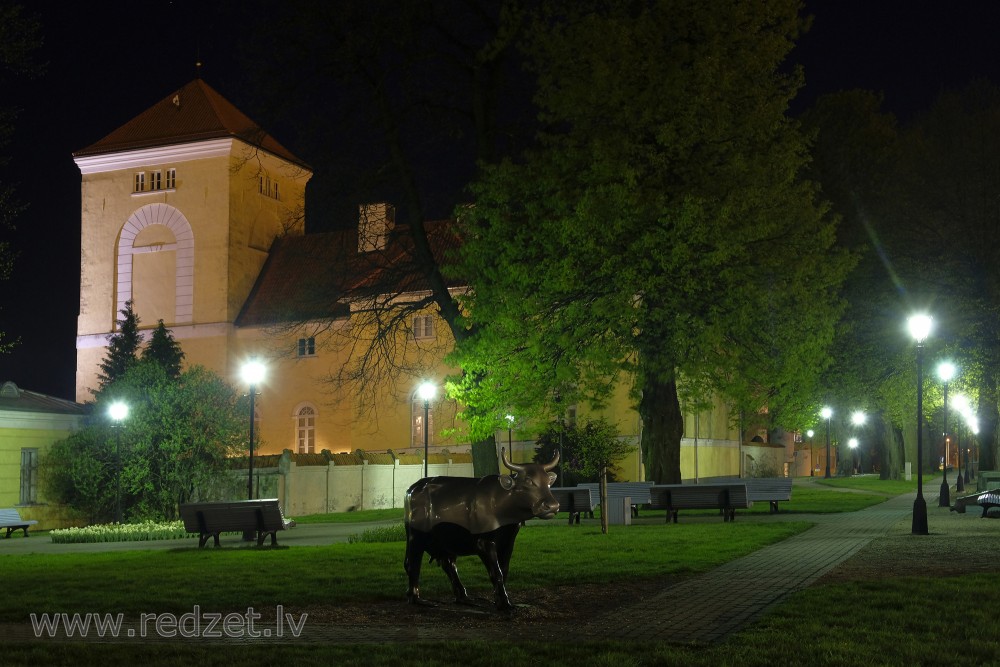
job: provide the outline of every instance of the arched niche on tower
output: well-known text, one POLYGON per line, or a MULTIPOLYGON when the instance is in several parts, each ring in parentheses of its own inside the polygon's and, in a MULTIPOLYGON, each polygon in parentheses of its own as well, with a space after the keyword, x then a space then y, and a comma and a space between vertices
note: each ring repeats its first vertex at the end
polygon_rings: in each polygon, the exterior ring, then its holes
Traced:
POLYGON ((130 299, 135 299, 135 310, 144 324, 153 325, 161 318, 169 325, 191 324, 193 319, 194 238, 190 224, 179 210, 166 204, 156 203, 138 208, 124 224, 119 235, 117 251, 116 316, 130 299))

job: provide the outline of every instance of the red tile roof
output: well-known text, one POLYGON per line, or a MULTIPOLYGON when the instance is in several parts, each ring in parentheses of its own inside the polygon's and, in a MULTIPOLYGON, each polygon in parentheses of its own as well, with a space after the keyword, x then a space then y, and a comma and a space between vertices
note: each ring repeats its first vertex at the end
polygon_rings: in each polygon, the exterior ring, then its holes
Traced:
POLYGON ((79 157, 231 137, 237 138, 251 145, 265 150, 281 158, 308 169, 309 167, 274 139, 221 95, 202 80, 195 79, 137 116, 99 141, 74 153, 74 157, 79 157))
MULTIPOLYGON (((389 295, 423 291, 430 289, 413 255, 411 238, 406 227, 397 226, 388 239, 385 250, 359 253, 356 229, 301 236, 287 236, 276 239, 270 250, 268 258, 241 312, 236 319, 236 326, 263 326, 347 317, 351 301, 375 295, 389 295)), ((424 223, 432 250, 439 263, 444 261, 446 253, 458 244, 451 221, 434 221, 424 223)), ((449 287, 462 287, 463 281, 448 280, 449 287)))

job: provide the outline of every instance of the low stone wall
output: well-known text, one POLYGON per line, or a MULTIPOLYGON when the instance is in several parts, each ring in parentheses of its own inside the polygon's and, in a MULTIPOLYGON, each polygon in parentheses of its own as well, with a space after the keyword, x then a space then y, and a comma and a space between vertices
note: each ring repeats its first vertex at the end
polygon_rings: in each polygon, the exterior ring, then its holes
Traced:
MULTIPOLYGON (((316 455, 297 455, 286 449, 280 456, 262 457, 260 461, 255 460, 254 483, 256 497, 277 497, 287 518, 310 514, 375 509, 402 508, 404 495, 409 486, 425 476, 423 461, 412 455, 394 456, 390 454, 359 452, 348 454, 333 454, 326 452, 316 455)), ((471 455, 467 453, 451 454, 432 454, 428 459, 427 476, 474 477, 471 455)), ((205 498, 246 497, 247 470, 233 469, 226 480, 221 480, 219 486, 203 494, 205 498)))

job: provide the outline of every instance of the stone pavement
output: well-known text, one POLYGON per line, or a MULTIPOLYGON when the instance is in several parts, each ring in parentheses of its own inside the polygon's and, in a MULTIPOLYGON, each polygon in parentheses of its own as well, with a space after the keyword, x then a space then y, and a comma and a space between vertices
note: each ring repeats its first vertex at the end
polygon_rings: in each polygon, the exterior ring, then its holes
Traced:
MULTIPOLYGON (((681 643, 718 641, 737 631, 792 593, 804 589, 876 538, 885 535, 898 521, 911 519, 915 493, 893 498, 884 503, 856 512, 809 516, 817 525, 802 533, 725 564, 711 571, 683 581, 625 610, 619 610, 595 621, 585 633, 606 636, 613 633, 622 639, 657 639, 681 643), (629 618, 632 622, 623 626, 621 618, 629 618)), ((937 503, 938 495, 929 496, 926 484, 924 496, 928 504, 937 503)), ((792 519, 802 520, 802 515, 785 515, 792 519)))
MULTIPOLYGON (((896 497, 882 504, 856 512, 824 515, 754 515, 763 520, 814 520, 817 525, 800 534, 723 565, 707 573, 687 579, 633 605, 617 609, 572 630, 577 637, 639 641, 663 640, 681 643, 718 641, 737 631, 794 592, 804 589, 876 538, 886 535, 897 523, 910 520, 915 493, 896 497)), ((465 627, 461 624, 411 625, 305 623, 296 638, 286 626, 280 634, 273 625, 255 638, 202 637, 198 640, 230 643, 314 642, 352 644, 497 639, 509 636, 510 628, 499 619, 495 626, 465 627)), ((60 637, 38 641, 176 641, 181 638, 167 639, 147 630, 141 635, 139 625, 126 623, 116 638, 97 639, 92 634, 86 639, 60 637)), ((37 639, 30 624, 1 624, 0 633, 6 641, 27 641, 37 639)), ((924 496, 929 509, 938 505, 937 489, 925 484, 924 496)), ((567 634, 562 633, 549 639, 565 639, 567 634)), ((547 638, 535 633, 534 639, 547 638)))

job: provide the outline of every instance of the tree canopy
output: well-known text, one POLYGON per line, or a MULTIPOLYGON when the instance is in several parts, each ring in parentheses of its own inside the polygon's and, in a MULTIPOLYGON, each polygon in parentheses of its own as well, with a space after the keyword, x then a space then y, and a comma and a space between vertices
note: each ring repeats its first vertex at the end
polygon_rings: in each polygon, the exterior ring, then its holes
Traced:
POLYGON ((540 82, 535 100, 544 126, 536 146, 517 158, 486 166, 474 189, 476 206, 461 216, 465 238, 457 268, 473 285, 463 302, 470 323, 483 329, 474 339, 460 341, 455 359, 474 381, 459 385, 459 399, 475 408, 468 413, 474 429, 491 430, 505 410, 540 415, 559 411, 568 400, 604 401, 618 382, 629 382, 641 417, 648 476, 660 482, 680 482, 681 397, 696 404, 717 392, 738 409, 756 411, 766 405, 777 422, 798 418, 828 361, 827 351, 842 307, 836 292, 851 263, 847 254, 833 249, 834 224, 801 172, 807 160, 807 143, 785 111, 802 78, 782 65, 803 25, 793 0, 757 5, 674 0, 660 3, 625 2, 575 12, 572 3, 538 24, 521 45, 540 82))
POLYGON ((220 486, 218 477, 225 469, 225 459, 245 449, 247 402, 217 375, 198 365, 172 378, 161 365, 148 359, 132 364, 122 376, 96 394, 93 423, 54 445, 43 461, 42 470, 51 497, 84 512, 91 521, 110 521, 115 514, 117 480, 120 474, 122 516, 124 520, 177 518, 177 504, 190 501, 196 494, 207 495, 220 486), (128 416, 117 426, 107 415, 110 405, 118 400, 129 406, 128 416))
POLYGON ((103 390, 125 375, 129 368, 136 363, 142 342, 142 337, 139 331, 140 320, 133 307, 133 301, 129 300, 120 312, 121 318, 117 321, 118 331, 109 337, 107 355, 100 365, 99 382, 99 391, 103 390))
MULTIPOLYGON (((0 86, 7 90, 9 82, 16 78, 32 78, 44 70, 34 59, 34 53, 41 46, 40 26, 37 20, 24 12, 23 4, 3 0, 0 4, 0 86)), ((16 252, 6 234, 12 230, 19 215, 23 212, 25 206, 16 196, 15 185, 3 171, 10 160, 5 151, 16 128, 15 124, 19 111, 6 97, 0 105, 0 279, 6 279, 12 271, 16 252)), ((0 330, 0 352, 8 351, 14 342, 5 338, 4 332, 0 330)))
POLYGON ((170 331, 164 324, 164 320, 160 319, 150 338, 149 342, 142 353, 142 360, 150 360, 160 365, 168 376, 174 378, 178 377, 181 372, 181 366, 184 356, 183 352, 170 331))

